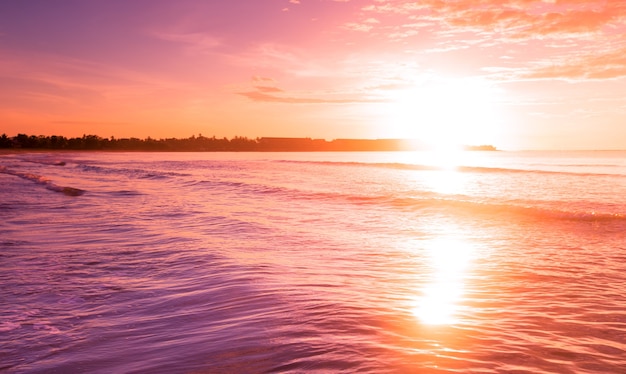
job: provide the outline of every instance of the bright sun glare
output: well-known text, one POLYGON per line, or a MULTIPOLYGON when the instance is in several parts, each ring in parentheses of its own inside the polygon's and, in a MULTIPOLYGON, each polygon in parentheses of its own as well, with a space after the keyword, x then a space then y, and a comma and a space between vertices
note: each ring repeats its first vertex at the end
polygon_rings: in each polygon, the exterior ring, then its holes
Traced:
POLYGON ((425 82, 413 84, 411 88, 394 91, 390 98, 392 102, 389 112, 385 119, 394 137, 419 139, 435 149, 441 151, 449 151, 456 150, 461 145, 472 145, 493 144, 496 139, 500 120, 496 109, 497 95, 496 89, 485 81, 474 79, 449 79, 437 78, 425 82))
POLYGON ((432 270, 431 281, 422 288, 421 292, 422 296, 417 299, 412 313, 425 324, 434 325, 452 324, 456 322, 458 305, 463 295, 466 271, 471 259, 471 249, 467 243, 459 240, 440 238, 432 242, 428 249, 429 265, 432 270))

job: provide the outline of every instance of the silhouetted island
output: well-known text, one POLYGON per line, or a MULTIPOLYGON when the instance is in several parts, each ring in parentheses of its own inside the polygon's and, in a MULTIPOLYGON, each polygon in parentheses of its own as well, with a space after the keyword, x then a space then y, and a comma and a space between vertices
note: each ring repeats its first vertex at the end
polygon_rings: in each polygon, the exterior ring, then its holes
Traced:
MULTIPOLYGON (((346 151, 410 151, 428 149, 417 141, 405 139, 337 139, 328 141, 324 139, 298 138, 264 137, 254 139, 238 136, 231 139, 226 138, 206 137, 200 135, 182 139, 175 138, 155 139, 149 137, 144 139, 134 138, 105 138, 94 135, 85 135, 81 137, 69 138, 62 136, 39 136, 22 134, 12 137, 3 134, 0 138, 0 148, 9 149, 39 149, 62 150, 94 150, 127 151, 195 151, 218 152, 247 152, 252 151, 285 152, 346 151)), ((496 151, 495 147, 491 145, 480 145, 478 146, 466 146, 465 150, 488 151, 496 151)))

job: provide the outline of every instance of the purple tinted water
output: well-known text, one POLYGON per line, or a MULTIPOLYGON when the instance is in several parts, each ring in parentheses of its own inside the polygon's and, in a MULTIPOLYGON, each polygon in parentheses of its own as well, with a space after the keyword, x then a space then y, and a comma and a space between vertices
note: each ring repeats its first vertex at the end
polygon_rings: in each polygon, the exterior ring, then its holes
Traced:
POLYGON ((212 372, 387 372, 391 373, 504 372, 622 372, 626 370, 626 200, 625 153, 542 153, 490 152, 469 154, 443 163, 433 154, 384 153, 238 154, 217 153, 23 153, 0 156, 0 369, 9 373, 212 372))

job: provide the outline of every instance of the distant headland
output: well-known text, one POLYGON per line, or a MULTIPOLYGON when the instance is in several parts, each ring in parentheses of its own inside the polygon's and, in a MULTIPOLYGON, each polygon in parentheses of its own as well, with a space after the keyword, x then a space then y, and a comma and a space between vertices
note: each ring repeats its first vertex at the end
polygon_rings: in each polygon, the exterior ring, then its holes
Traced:
MULTIPOLYGON (((69 150, 135 151, 179 151, 212 152, 306 152, 333 151, 411 151, 429 149, 415 140, 403 139, 336 139, 332 140, 304 138, 263 137, 252 139, 245 137, 237 136, 231 139, 225 138, 207 137, 200 135, 180 139, 176 138, 154 139, 149 137, 144 139, 134 138, 105 138, 95 135, 84 135, 80 137, 69 138, 55 135, 50 136, 18 134, 12 138, 3 133, 0 137, 0 149, 12 149, 69 150)), ((489 145, 468 145, 463 149, 477 151, 496 151, 496 147, 489 145)))

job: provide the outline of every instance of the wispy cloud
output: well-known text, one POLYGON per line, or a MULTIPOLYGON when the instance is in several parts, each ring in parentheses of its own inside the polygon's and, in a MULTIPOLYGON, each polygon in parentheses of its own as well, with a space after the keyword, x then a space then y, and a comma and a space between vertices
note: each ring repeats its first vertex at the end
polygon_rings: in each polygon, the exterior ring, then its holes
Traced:
POLYGON ((578 80, 601 79, 613 79, 622 77, 626 77, 626 47, 617 50, 600 53, 590 53, 579 57, 575 59, 565 58, 540 63, 540 66, 522 74, 522 78, 539 79, 557 79, 578 80))
POLYGON ((268 93, 272 93, 285 92, 281 89, 276 87, 270 86, 255 86, 255 90, 256 88, 259 92, 268 93))
POLYGON ((361 103, 368 103, 385 102, 386 100, 366 94, 345 93, 337 92, 332 93, 324 92, 314 92, 294 94, 290 94, 279 88, 274 87, 256 86, 252 91, 238 92, 236 94, 246 97, 252 101, 261 102, 277 103, 298 104, 338 104, 361 103))
POLYGON ((342 27, 345 29, 354 31, 369 32, 374 26, 375 25, 380 23, 381 22, 374 18, 368 18, 360 22, 351 22, 347 23, 342 27))
POLYGON ((74 125, 86 126, 100 125, 111 126, 109 125, 120 126, 125 125, 129 125, 132 123, 126 122, 121 122, 99 121, 78 121, 54 120, 48 122, 51 124, 74 125))
POLYGON ((160 39, 178 43, 182 43, 186 47, 188 51, 195 53, 205 53, 212 50, 222 45, 222 43, 220 39, 210 34, 197 32, 193 33, 167 32, 153 32, 152 35, 160 39))
POLYGON ((253 76, 252 79, 253 82, 274 82, 274 79, 267 77, 260 76, 256 75, 257 76, 253 76))
POLYGON ((427 27, 435 23, 458 32, 470 31, 481 32, 500 37, 519 38, 536 38, 557 37, 606 32, 605 28, 620 25, 626 17, 626 3, 615 1, 598 1, 562 0, 550 2, 541 0, 508 0, 482 1, 468 0, 450 1, 428 0, 417 2, 402 0, 398 1, 388 0, 375 5, 364 6, 363 11, 369 14, 408 14, 410 19, 421 20, 422 24, 414 24, 415 27, 427 27))
MULTIPOLYGON (((464 49, 481 49, 509 47, 518 50, 523 45, 532 45, 532 49, 527 46, 523 57, 508 56, 510 62, 524 74, 516 74, 517 78, 607 79, 624 76, 624 63, 620 55, 626 35, 626 2, 597 0, 584 1, 578 0, 459 0, 455 1, 425 0, 419 2, 404 0, 378 0, 362 8, 362 19, 374 18, 380 21, 380 36, 393 41, 401 41, 413 38, 430 38, 430 47, 422 49, 422 53, 443 53, 464 49), (533 49, 543 51, 534 57, 533 49), (580 56, 581 50, 586 51, 588 56, 580 56), (616 43, 618 52, 614 52, 616 43)), ((364 22, 347 24, 349 30, 375 32, 364 22)))

